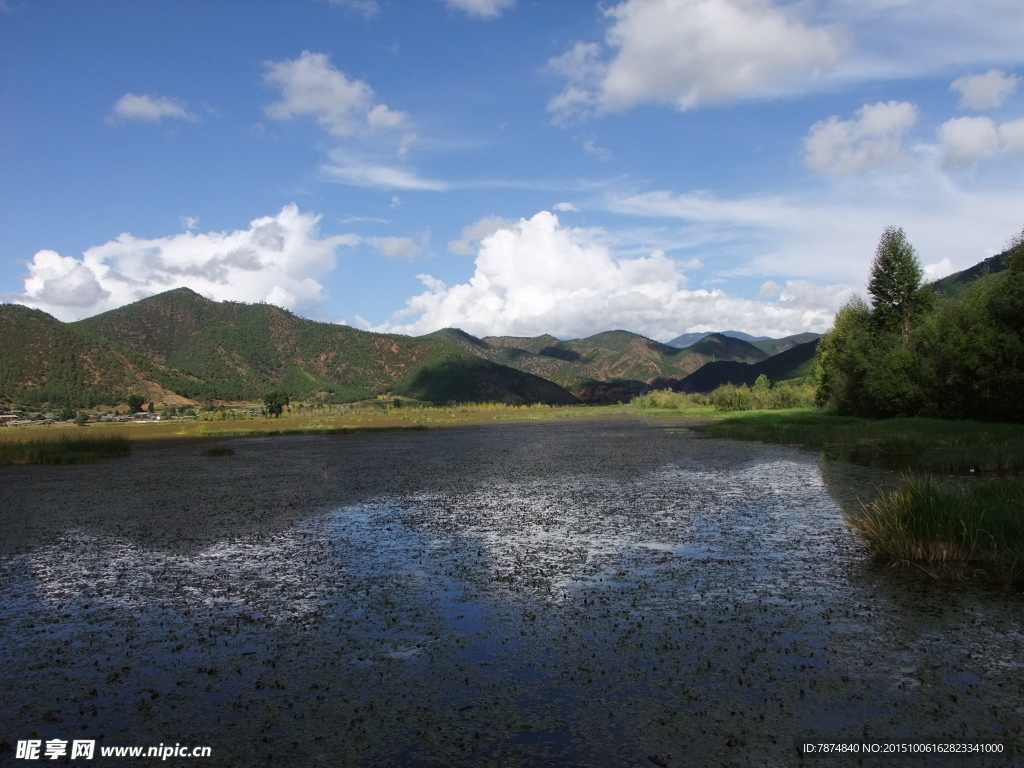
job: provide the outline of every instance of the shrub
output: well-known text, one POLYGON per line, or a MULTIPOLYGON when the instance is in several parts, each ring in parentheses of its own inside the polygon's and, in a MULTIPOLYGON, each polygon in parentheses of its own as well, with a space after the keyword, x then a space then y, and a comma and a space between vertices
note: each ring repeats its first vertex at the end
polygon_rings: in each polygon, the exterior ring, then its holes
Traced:
POLYGON ((681 409, 698 406, 707 406, 711 404, 708 396, 698 393, 687 393, 675 392, 669 389, 655 390, 636 397, 630 402, 631 406, 641 409, 681 409))
POLYGON ((715 389, 710 395, 711 402, 717 410, 729 412, 751 410, 755 408, 755 400, 749 388, 744 385, 739 387, 727 383, 715 389))

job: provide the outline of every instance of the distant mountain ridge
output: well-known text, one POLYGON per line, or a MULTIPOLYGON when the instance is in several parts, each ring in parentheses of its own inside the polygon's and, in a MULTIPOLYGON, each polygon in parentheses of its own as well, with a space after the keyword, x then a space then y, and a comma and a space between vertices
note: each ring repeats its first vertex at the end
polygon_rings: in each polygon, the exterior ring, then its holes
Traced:
POLYGON ((803 343, 819 338, 821 334, 806 332, 777 339, 764 336, 754 336, 738 331, 725 331, 717 333, 703 332, 688 333, 677 337, 667 343, 668 345, 683 348, 691 347, 709 336, 719 335, 746 341, 771 356, 803 343))
MULTIPOLYGON (((804 333, 773 340, 737 332, 684 334, 665 344, 625 330, 606 331, 583 339, 560 340, 553 336, 479 338, 453 327, 419 337, 375 333, 304 319, 272 305, 212 301, 181 287, 75 323, 63 323, 43 312, 16 305, 0 305, 0 401, 78 407, 122 402, 129 393, 170 405, 201 400, 258 400, 270 388, 284 387, 293 398, 341 402, 386 395, 403 395, 433 402, 480 401, 575 403, 623 401, 655 386, 706 392, 724 382, 751 383, 763 372, 774 381, 804 377, 809 372, 819 334, 804 333)), ((1005 269, 1004 253, 930 284, 937 295, 955 295, 979 277, 1005 269)))
POLYGON ((819 339, 814 339, 767 358, 757 363, 749 364, 731 361, 722 361, 709 363, 671 387, 678 391, 707 393, 725 384, 742 385, 753 385, 761 374, 766 375, 770 381, 775 382, 805 378, 811 372, 819 339))
POLYGON ((764 336, 753 336, 742 331, 731 331, 707 332, 695 332, 683 334, 667 342, 668 345, 679 348, 685 348, 691 346, 706 337, 710 335, 716 334, 749 342, 761 341, 770 339, 770 337, 764 336))
POLYGON ((551 380, 586 402, 607 402, 628 399, 665 380, 680 380, 711 360, 732 360, 752 363, 765 359, 769 355, 746 341, 711 333, 690 348, 678 349, 625 330, 606 331, 587 338, 563 341, 549 335, 534 337, 490 337, 478 338, 458 329, 447 328, 422 337, 444 339, 477 356, 551 380))

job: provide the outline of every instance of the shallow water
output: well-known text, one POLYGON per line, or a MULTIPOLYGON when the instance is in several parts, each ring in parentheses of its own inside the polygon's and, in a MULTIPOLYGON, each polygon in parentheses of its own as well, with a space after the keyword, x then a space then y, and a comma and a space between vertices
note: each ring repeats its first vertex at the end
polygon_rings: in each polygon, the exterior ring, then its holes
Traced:
POLYGON ((1024 719, 1023 600, 980 583, 947 584, 873 564, 844 523, 841 510, 892 479, 868 469, 819 461, 816 454, 796 449, 700 438, 684 426, 625 421, 476 427, 421 433, 232 440, 235 457, 200 457, 203 442, 141 444, 133 457, 83 467, 3 468, 0 555, 3 681, 0 685, 0 740, 88 738, 110 745, 174 743, 211 746, 215 765, 522 765, 651 766, 859 764, 839 757, 799 759, 796 741, 1000 741, 1008 751, 994 758, 862 760, 863 765, 1019 765, 1024 719))

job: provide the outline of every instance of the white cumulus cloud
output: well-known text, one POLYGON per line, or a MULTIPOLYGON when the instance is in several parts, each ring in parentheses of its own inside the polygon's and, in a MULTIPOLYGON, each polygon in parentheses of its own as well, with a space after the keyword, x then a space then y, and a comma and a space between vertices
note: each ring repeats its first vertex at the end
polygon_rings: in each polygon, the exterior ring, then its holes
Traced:
POLYGON ((128 93, 117 99, 108 120, 112 122, 131 120, 150 122, 158 122, 164 119, 176 119, 193 121, 197 118, 188 110, 185 102, 179 99, 166 96, 140 95, 128 93))
POLYGON ((918 114, 916 106, 906 102, 889 101, 861 106, 852 120, 840 120, 838 116, 833 116, 812 126, 804 141, 805 163, 817 173, 831 175, 857 175, 875 167, 896 164, 901 156, 903 138, 916 122, 918 114))
POLYGON ((940 157, 943 166, 966 166, 997 154, 1001 147, 1001 139, 999 129, 995 122, 987 117, 962 117, 949 120, 938 127, 937 134, 940 144, 940 157))
POLYGON ((280 91, 281 99, 266 107, 266 113, 272 118, 286 120, 301 117, 310 117, 331 134, 341 137, 396 128, 406 123, 407 115, 376 102, 374 91, 363 81, 350 78, 332 65, 328 54, 303 51, 299 58, 266 63, 265 81, 280 91))
POLYGON ((812 79, 831 69, 841 57, 844 46, 831 29, 806 23, 789 8, 764 0, 627 0, 605 11, 611 22, 605 40, 608 57, 596 43, 578 43, 565 54, 550 61, 551 67, 571 80, 566 89, 548 104, 558 120, 594 113, 621 111, 645 102, 667 103, 684 110, 710 103, 720 103, 782 89, 812 79))
POLYGON ((1004 151, 1011 155, 1024 154, 1024 118, 1020 118, 1000 125, 999 130, 1001 140, 1004 151))
POLYGON ((933 282, 957 271, 949 258, 945 258, 940 261, 933 263, 924 264, 922 268, 925 282, 933 282))
POLYGON ((494 18, 500 15, 507 8, 512 8, 515 4, 515 0, 445 0, 448 7, 457 9, 466 12, 468 15, 480 18, 494 18))
POLYGON ((1005 101, 1016 89, 1020 82, 1020 77, 1001 70, 994 69, 982 75, 967 76, 959 78, 951 84, 950 89, 961 94, 959 105, 960 109, 981 110, 1000 107, 1005 101))
POLYGON ((777 301, 756 301, 735 297, 718 290, 688 290, 682 267, 659 250, 638 258, 620 258, 608 249, 600 232, 563 227, 554 214, 545 211, 499 229, 482 239, 470 281, 450 286, 429 275, 419 275, 427 290, 408 300, 407 305, 377 330, 421 334, 452 325, 477 335, 509 334, 530 336, 548 333, 564 338, 586 336, 601 330, 622 328, 660 339, 669 339, 692 327, 742 327, 757 333, 784 335, 799 330, 824 330, 851 290, 845 286, 818 286, 798 281, 788 282, 777 301))
POLYGON ((90 316, 173 288, 188 287, 215 300, 264 301, 291 309, 304 303, 323 301, 324 292, 319 280, 334 268, 337 247, 359 243, 355 235, 319 236, 319 215, 300 212, 295 205, 286 205, 278 214, 252 220, 248 229, 230 232, 184 233, 153 239, 138 238, 126 233, 109 242, 87 249, 80 258, 60 255, 48 249, 37 252, 29 264, 23 293, 14 297, 15 302, 38 308, 66 321, 90 316))

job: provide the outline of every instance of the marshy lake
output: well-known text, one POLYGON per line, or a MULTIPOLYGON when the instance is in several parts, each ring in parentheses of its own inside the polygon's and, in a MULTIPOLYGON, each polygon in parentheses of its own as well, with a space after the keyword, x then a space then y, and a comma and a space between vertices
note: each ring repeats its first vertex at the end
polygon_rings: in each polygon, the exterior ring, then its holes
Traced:
POLYGON ((419 432, 220 440, 234 455, 203 456, 210 440, 155 440, 135 442, 133 456, 86 465, 0 467, 1 739, 96 739, 98 745, 208 745, 218 766, 294 765, 387 766, 558 766, 1024 765, 1024 600, 981 581, 946 583, 874 563, 842 516, 893 478, 875 470, 822 459, 813 451, 700 437, 685 421, 622 419, 468 426, 419 432), (963 758, 799 757, 798 741, 1002 742, 1003 754, 963 758))

